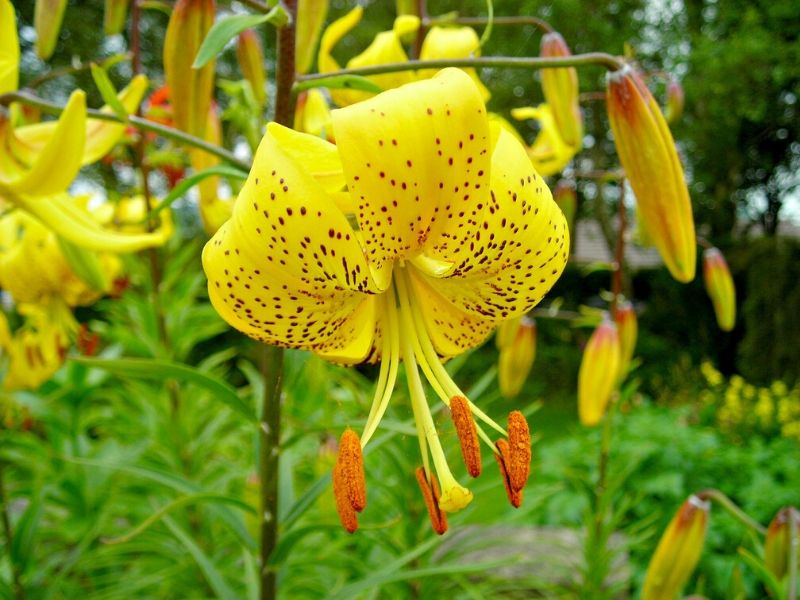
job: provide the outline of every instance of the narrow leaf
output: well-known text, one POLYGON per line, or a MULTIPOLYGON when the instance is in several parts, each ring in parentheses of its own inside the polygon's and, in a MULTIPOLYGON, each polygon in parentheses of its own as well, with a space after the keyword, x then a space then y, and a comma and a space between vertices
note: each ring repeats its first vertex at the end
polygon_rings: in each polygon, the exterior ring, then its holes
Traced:
POLYGON ((95 64, 91 64, 91 73, 95 83, 104 101, 122 121, 127 121, 128 115, 124 107, 117 96, 117 92, 109 78, 106 70, 102 67, 95 64))
POLYGON ((269 22, 277 27, 281 27, 288 23, 288 15, 282 6, 278 5, 264 15, 234 15, 222 18, 213 25, 200 47, 192 68, 197 69, 201 68, 219 54, 227 43, 244 30, 269 22))
POLYGON ((324 87, 331 89, 350 89, 378 93, 385 91, 381 87, 366 77, 357 75, 334 75, 329 77, 317 78, 310 80, 299 82, 293 87, 298 92, 313 88, 324 87))
POLYGON ((217 165, 195 173, 189 177, 185 178, 173 188, 167 196, 163 198, 155 208, 151 211, 151 215, 155 215, 162 210, 168 207, 174 202, 183 196, 193 187, 205 179, 212 176, 224 176, 234 179, 245 180, 247 177, 247 173, 234 168, 222 165, 217 165))
POLYGON ((58 236, 59 245, 70 266, 78 277, 82 280, 94 290, 102 293, 110 288, 110 281, 103 269, 99 256, 94 252, 78 246, 58 236))

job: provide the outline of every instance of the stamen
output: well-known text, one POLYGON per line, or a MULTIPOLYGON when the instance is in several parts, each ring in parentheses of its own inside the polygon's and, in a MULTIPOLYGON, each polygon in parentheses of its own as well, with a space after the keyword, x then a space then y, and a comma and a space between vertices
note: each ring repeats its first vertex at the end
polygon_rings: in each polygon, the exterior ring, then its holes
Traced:
POLYGON ((349 496, 348 486, 344 477, 341 464, 337 461, 333 470, 333 487, 336 507, 342 526, 350 533, 354 533, 358 527, 357 515, 352 506, 349 496))
POLYGON ((519 491, 523 489, 529 476, 531 459, 531 438, 527 421, 520 411, 512 411, 508 417, 508 442, 509 454, 507 463, 509 482, 514 490, 519 491))
POLYGON ((337 465, 340 469, 341 476, 351 508, 357 512, 362 512, 366 505, 366 488, 362 450, 359 439, 353 430, 348 428, 341 436, 337 465))
POLYGON ((512 506, 518 508, 522 505, 523 489, 515 490, 509 480, 509 474, 506 466, 509 461, 509 447, 508 442, 504 439, 499 439, 496 443, 496 447, 498 451, 495 455, 507 495, 512 506))
POLYGON ((432 475, 429 483, 424 467, 418 467, 416 470, 416 477, 424 498, 433 529, 438 535, 444 534, 447 530, 446 514, 439 508, 438 501, 440 494, 438 485, 434 476, 432 475))
POLYGON ((455 396, 450 399, 450 410, 454 425, 459 438, 463 458, 469 474, 474 478, 480 476, 482 463, 480 448, 476 424, 473 418, 466 398, 462 396, 455 396))

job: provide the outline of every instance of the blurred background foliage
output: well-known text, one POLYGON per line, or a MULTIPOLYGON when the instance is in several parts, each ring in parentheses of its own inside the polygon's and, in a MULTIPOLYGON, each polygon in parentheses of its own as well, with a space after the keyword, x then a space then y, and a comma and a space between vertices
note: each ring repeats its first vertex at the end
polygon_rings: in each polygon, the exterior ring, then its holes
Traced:
MULTIPOLYGON (((736 282, 739 319, 732 333, 719 332, 700 280, 681 287, 662 268, 629 273, 628 287, 641 315, 635 388, 615 418, 610 477, 614 512, 608 536, 615 551, 598 568, 590 541, 580 533, 597 513, 589 483, 596 479, 599 432, 579 427, 575 415, 575 388, 582 347, 590 333, 555 319, 540 318, 536 365, 519 400, 507 401, 496 392, 492 343, 448 365, 478 404, 493 416, 523 405, 535 431, 534 474, 522 510, 508 508, 498 481, 488 472, 474 487, 476 502, 451 519, 451 535, 433 538, 412 473, 417 461, 416 440, 401 389, 366 460, 371 502, 357 536, 347 536, 337 522, 328 480, 339 432, 364 418, 373 369, 343 370, 300 352, 288 352, 281 480, 281 540, 275 560, 284 598, 408 598, 635 597, 659 534, 686 495, 706 487, 718 487, 763 524, 783 505, 800 503, 797 463, 800 414, 800 244, 795 223, 800 216, 800 117, 800 14, 794 1, 692 0, 661 2, 618 0, 540 2, 497 0, 496 15, 528 14, 545 18, 566 38, 574 53, 596 50, 632 55, 652 74, 653 88, 663 96, 663 71, 676 75, 686 90, 686 110, 673 129, 686 163, 699 230, 725 251, 736 282)), ((6 500, 16 533, 8 551, 21 568, 27 598, 257 598, 256 435, 251 424, 198 383, 102 371, 73 360, 38 392, 3 393, 0 465, 6 472, 6 500)), ((179 234, 159 255, 167 267, 160 290, 169 346, 160 341, 147 262, 127 260, 130 286, 121 299, 108 299, 77 316, 102 338, 102 357, 154 357, 185 362, 229 383, 253 410, 260 394, 256 348, 224 325, 208 304, 199 258, 198 223, 178 205, 179 234)), ((71 0, 53 60, 46 65, 33 54, 33 2, 15 2, 22 33, 22 85, 35 85, 42 96, 63 102, 75 86, 87 90, 92 107, 102 103, 84 65, 128 50, 127 36, 102 38, 102 1, 71 0)), ((730 598, 740 584, 749 599, 764 595, 753 574, 737 560, 736 548, 753 544, 748 534, 728 516, 715 513, 702 563, 689 587, 713 598, 730 598)), ((536 73, 495 69, 482 72, 498 113, 542 102, 536 73)), ((573 170, 581 172, 617 167, 602 104, 584 101, 588 138, 573 170)), ((567 311, 595 301, 608 285, 608 275, 570 267, 551 294, 567 311)), ((167 14, 157 9, 143 11, 142 62, 155 87, 162 83, 161 55, 167 14)), ((390 29, 395 13, 393 2, 372 2, 361 25, 335 49, 346 59, 365 47, 378 31, 390 29)), ((533 27, 496 28, 483 55, 537 56, 540 35, 533 27)), ((619 198, 618 189, 581 181, 579 218, 610 221, 619 198)), ((133 174, 102 163, 84 171, 85 183, 123 191, 136 187, 133 174)), ((429 14, 483 15, 483 1, 430 1, 429 14)), ((581 69, 581 89, 588 94, 605 89, 602 69, 581 69)), ((218 60, 217 78, 239 79, 232 47, 218 60)), ((13 598, 8 552, 0 557, 0 598, 13 598)), ((457 447, 455 434, 441 411, 437 416, 450 452, 457 447)), ((118 87, 131 77, 129 62, 110 70, 118 87)), ((352 3, 333 1, 329 21, 347 11, 352 3)), ((226 122, 225 146, 237 146, 237 129, 226 122)), ((268 62, 274 59, 274 40, 263 37, 268 62)), ((226 109, 231 99, 218 90, 217 101, 226 109)))

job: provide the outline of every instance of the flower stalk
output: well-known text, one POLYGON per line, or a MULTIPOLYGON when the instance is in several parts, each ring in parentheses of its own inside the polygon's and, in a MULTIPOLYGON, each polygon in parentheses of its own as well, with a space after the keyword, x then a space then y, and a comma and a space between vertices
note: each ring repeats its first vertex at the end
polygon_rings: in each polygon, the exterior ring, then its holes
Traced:
POLYGON ((0 520, 2 520, 3 534, 5 541, 5 545, 9 553, 9 559, 12 575, 15 600, 24 600, 25 596, 24 589, 21 579, 21 574, 18 566, 14 560, 12 551, 13 543, 13 531, 7 509, 8 505, 5 489, 4 474, 3 464, 0 460, 0 520))
POLYGON ((766 535, 767 529, 748 515, 729 498, 720 491, 712 488, 704 490, 695 495, 703 501, 713 501, 728 512, 732 516, 745 526, 762 536, 766 535))

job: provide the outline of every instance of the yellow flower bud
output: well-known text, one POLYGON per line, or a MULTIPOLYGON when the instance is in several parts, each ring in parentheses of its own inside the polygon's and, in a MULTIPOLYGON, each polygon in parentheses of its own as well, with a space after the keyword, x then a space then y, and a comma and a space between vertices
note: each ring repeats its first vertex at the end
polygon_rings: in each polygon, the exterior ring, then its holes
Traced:
POLYGON ((311 68, 322 29, 326 19, 329 7, 329 0, 298 0, 297 11, 296 38, 296 54, 295 61, 297 74, 307 73, 311 68))
POLYGON ((310 133, 334 143, 333 130, 331 119, 331 112, 324 94, 318 89, 311 89, 300 93, 297 99, 294 122, 294 129, 306 133, 310 133))
POLYGON ((735 289, 732 277, 725 259, 721 252, 716 247, 705 249, 703 257, 703 273, 706 290, 712 302, 719 327, 724 331, 730 331, 734 328, 736 317, 736 310, 735 289))
POLYGON ((15 12, 10 0, 0 0, 0 94, 16 91, 18 85, 19 65, 20 53, 15 12))
POLYGON ((54 52, 60 31, 65 9, 67 4, 67 0, 36 0, 34 16, 34 23, 37 35, 35 48, 37 54, 41 59, 46 60, 50 58, 54 52))
POLYGON ((577 196, 575 184, 571 181, 562 179, 558 183, 555 188, 553 195, 554 199, 565 216, 570 233, 574 233, 574 227, 575 217, 577 210, 577 196))
POLYGON ((266 98, 266 74, 264 66, 264 59, 262 47, 258 34, 251 29, 247 29, 239 34, 237 48, 237 59, 243 76, 250 82, 254 95, 259 107, 263 108, 266 98))
POLYGON ((498 331, 497 343, 504 343, 507 338, 509 343, 500 348, 499 356, 498 375, 499 387, 502 395, 506 398, 513 398, 519 394, 534 363, 536 351, 536 336, 537 332, 535 322, 527 317, 523 317, 510 324, 513 328, 512 334, 498 331))
POLYGON ((800 511, 793 507, 784 507, 775 516, 769 526, 764 546, 764 559, 766 567, 779 581, 787 575, 789 558, 791 546, 791 525, 796 529, 795 536, 800 536, 800 511))
POLYGON ((678 81, 671 79, 667 85, 666 96, 666 119, 668 123, 673 123, 680 119, 683 112, 685 100, 683 88, 678 81))
POLYGON ((586 345, 579 371, 578 386, 578 404, 579 416, 581 423, 587 426, 593 426, 599 423, 603 416, 612 393, 616 385, 619 373, 620 361, 620 342, 617 327, 611 320, 605 318, 595 330, 586 345))
POLYGON ((618 331, 620 340, 620 378, 624 378, 630 366, 636 344, 638 328, 636 313, 634 308, 631 302, 626 300, 618 303, 614 316, 618 331))
POLYGON ((684 586, 699 561, 707 528, 710 503, 692 494, 682 505, 663 534, 648 567, 642 595, 642 600, 674 600, 684 586))
POLYGON ((607 106, 610 123, 619 157, 635 195, 641 219, 646 230, 673 277, 680 282, 689 282, 694 278, 696 267, 696 252, 695 231, 691 204, 676 146, 659 107, 638 73, 628 65, 607 76, 607 106))
POLYGON ((215 7, 215 0, 178 0, 175 4, 167 27, 164 45, 163 59, 166 82, 169 87, 175 125, 180 129, 198 137, 203 137, 212 97, 214 73, 214 60, 199 69, 193 69, 192 65, 199 49, 214 21, 215 7))
MULTIPOLYGON (((581 113, 578 102, 579 88, 577 70, 573 67, 544 69, 541 72, 543 93, 547 104, 551 107, 560 136, 567 145, 579 150, 582 145, 583 126, 581 113)), ((563 37, 558 32, 551 32, 542 37, 540 51, 540 56, 545 58, 571 57, 571 52, 563 37)))
POLYGON ((130 0, 105 0, 104 11, 104 33, 107 35, 114 35, 122 33, 125 26, 130 0))

